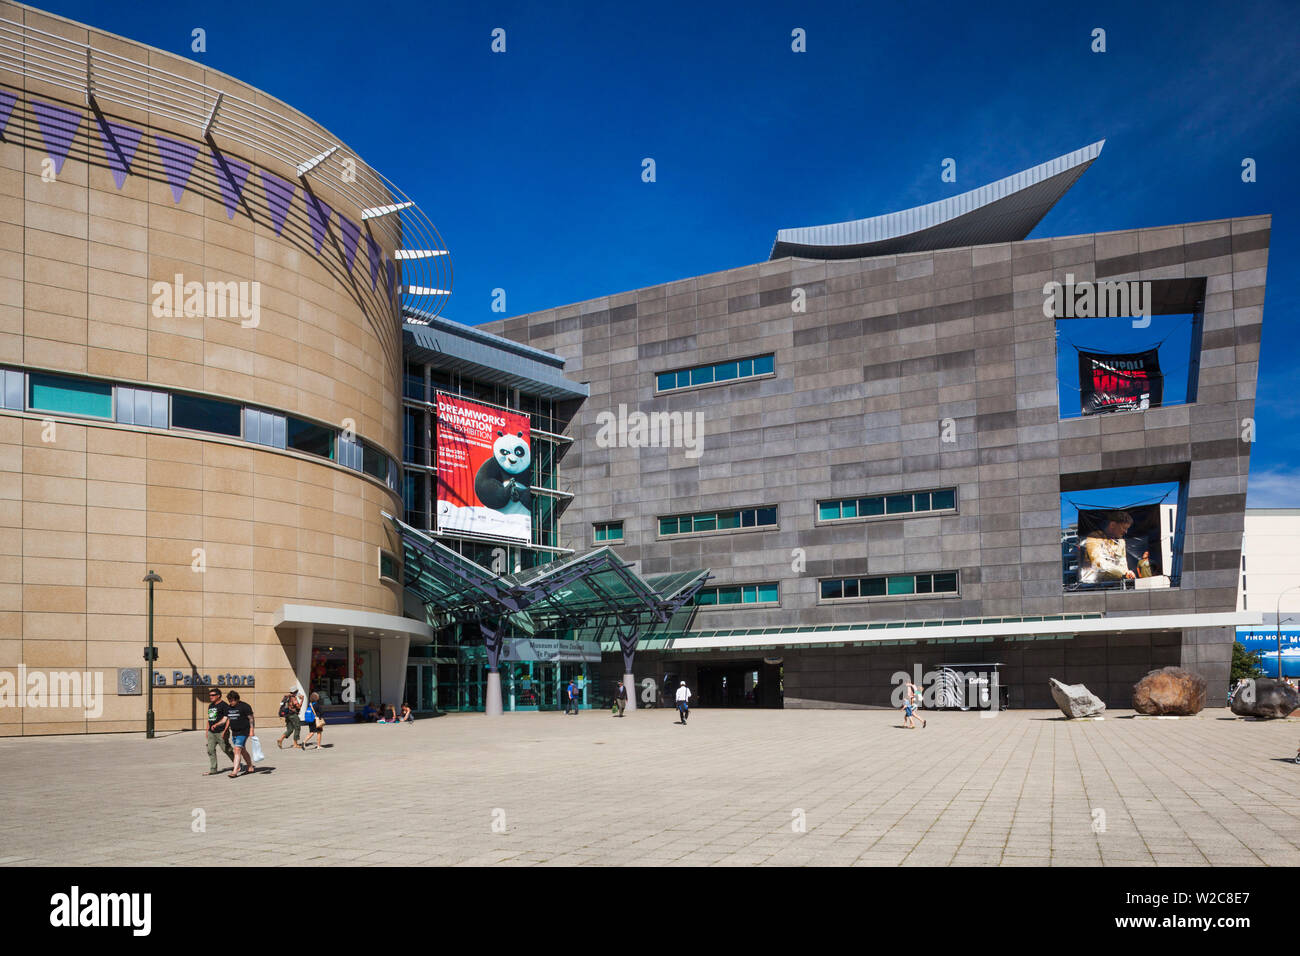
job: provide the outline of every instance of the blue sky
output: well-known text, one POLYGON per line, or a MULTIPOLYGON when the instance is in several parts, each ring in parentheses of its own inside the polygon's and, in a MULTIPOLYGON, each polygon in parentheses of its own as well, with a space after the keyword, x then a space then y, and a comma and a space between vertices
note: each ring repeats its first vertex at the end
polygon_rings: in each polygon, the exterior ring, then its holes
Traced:
POLYGON ((690 3, 316 3, 48 2, 42 8, 202 61, 283 99, 321 122, 417 201, 439 228, 452 255, 455 291, 444 314, 472 325, 491 320, 492 289, 503 288, 512 315, 764 260, 778 228, 831 222, 888 212, 962 192, 1105 137, 1103 155, 1033 233, 1063 235, 1266 213, 1274 216, 1250 506, 1300 506, 1300 406, 1293 402, 1300 332, 1295 329, 1300 90, 1296 8, 1285 3, 890 4, 690 3), (207 30, 207 52, 190 54, 190 30, 207 30), (957 160, 957 183, 940 182, 940 163, 957 160), (1257 160, 1258 182, 1240 180, 1244 157, 1257 160), (791 52, 791 30, 806 30, 807 53, 791 52), (506 29, 506 54, 491 53, 491 32, 506 29), (1091 32, 1106 29, 1107 52, 1091 53, 1091 32), (656 161, 657 182, 641 182, 641 162, 656 161))

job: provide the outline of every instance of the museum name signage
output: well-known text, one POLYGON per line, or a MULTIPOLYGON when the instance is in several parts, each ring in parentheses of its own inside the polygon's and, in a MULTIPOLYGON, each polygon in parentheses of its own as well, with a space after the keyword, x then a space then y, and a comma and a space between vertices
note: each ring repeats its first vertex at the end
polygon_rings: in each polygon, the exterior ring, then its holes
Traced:
POLYGON ((254 674, 243 675, 227 673, 217 675, 214 682, 210 675, 173 670, 170 675, 170 680, 166 673, 161 671, 155 672, 153 676, 155 687, 192 687, 211 686, 234 687, 251 687, 255 685, 254 674))

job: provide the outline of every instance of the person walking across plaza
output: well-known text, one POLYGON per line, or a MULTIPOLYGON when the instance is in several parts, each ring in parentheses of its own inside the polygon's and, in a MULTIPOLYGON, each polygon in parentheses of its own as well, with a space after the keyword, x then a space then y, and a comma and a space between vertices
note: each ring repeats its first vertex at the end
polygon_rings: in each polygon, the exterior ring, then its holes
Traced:
POLYGON ((680 685, 676 692, 676 705, 679 712, 680 724, 686 725, 689 712, 689 701, 691 696, 691 692, 687 686, 685 681, 681 681, 680 685))
POLYGON ((303 750, 311 743, 313 737, 315 737, 318 751, 322 745, 324 720, 317 711, 319 694, 312 691, 303 714, 303 721, 309 729, 307 740, 303 743, 303 750))
POLYGON ((926 727, 926 720, 915 713, 918 702, 918 689, 913 683, 909 682, 905 686, 904 713, 904 726, 910 729, 915 729, 914 719, 920 719, 922 728, 926 727))
POLYGON ((576 683, 571 679, 566 688, 566 714, 572 712, 573 715, 578 715, 579 711, 578 706, 578 692, 576 683))
POLYGON ((222 699, 221 691, 214 687, 208 690, 208 706, 206 720, 206 743, 210 766, 205 775, 214 775, 219 774, 217 752, 219 747, 234 762, 234 751, 225 735, 228 727, 228 706, 222 699))
POLYGON ((619 680, 615 696, 618 717, 623 717, 627 703, 627 690, 625 681, 619 680))
POLYGON ((247 747, 247 740, 255 732, 253 712, 251 706, 242 701, 238 692, 233 690, 228 692, 228 716, 232 743, 235 751, 233 772, 227 775, 232 778, 255 772, 252 758, 247 747), (241 763, 247 764, 241 772, 241 763))
POLYGON ((294 748, 304 749, 300 741, 301 720, 299 715, 302 705, 302 698, 296 689, 293 689, 282 698, 279 714, 285 721, 285 732, 277 740, 277 747, 282 749, 285 740, 292 736, 294 748))

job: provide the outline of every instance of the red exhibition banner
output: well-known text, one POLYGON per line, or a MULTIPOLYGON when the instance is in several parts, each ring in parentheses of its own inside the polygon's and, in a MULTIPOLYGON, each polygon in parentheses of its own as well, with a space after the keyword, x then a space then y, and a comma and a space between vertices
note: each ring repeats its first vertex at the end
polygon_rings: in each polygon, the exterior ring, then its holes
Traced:
POLYGON ((526 542, 531 541, 531 466, 530 419, 524 414, 439 392, 437 403, 436 439, 437 461, 437 530, 506 538, 526 542))

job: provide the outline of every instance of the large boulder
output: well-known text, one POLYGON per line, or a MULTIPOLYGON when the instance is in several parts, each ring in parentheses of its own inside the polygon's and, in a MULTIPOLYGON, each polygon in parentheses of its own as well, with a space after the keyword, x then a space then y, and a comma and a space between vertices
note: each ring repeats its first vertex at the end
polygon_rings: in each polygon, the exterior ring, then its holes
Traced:
POLYGON ((1230 706, 1232 712, 1237 715, 1269 719, 1286 717, 1300 706, 1300 691, 1284 682, 1270 678, 1246 679, 1233 696, 1230 706))
POLYGON ((1105 709, 1105 704, 1081 684, 1067 685, 1053 678, 1049 680, 1050 691, 1055 702, 1067 718, 1090 717, 1100 715, 1105 709))
POLYGON ((1133 687, 1133 707, 1139 714, 1188 716, 1196 714, 1204 708, 1207 685, 1206 678, 1181 668, 1171 666, 1150 672, 1133 687))

